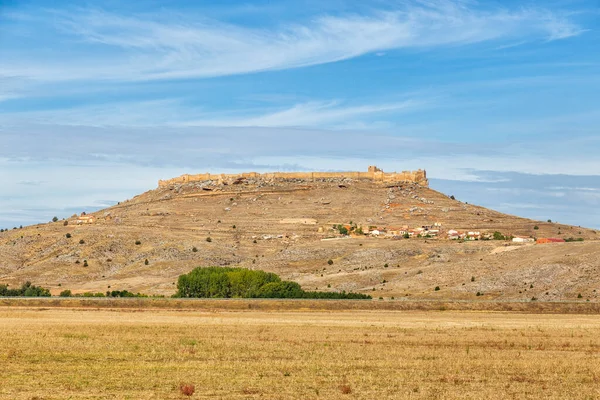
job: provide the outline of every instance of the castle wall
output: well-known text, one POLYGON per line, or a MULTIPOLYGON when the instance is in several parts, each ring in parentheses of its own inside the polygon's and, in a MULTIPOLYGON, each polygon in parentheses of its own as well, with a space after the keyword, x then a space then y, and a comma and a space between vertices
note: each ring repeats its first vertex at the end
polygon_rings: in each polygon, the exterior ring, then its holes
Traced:
POLYGON ((296 179, 311 181, 319 179, 341 179, 345 178, 354 179, 361 179, 384 183, 405 182, 412 182, 417 183, 423 186, 428 186, 426 171, 423 170, 386 173, 374 166, 370 166, 368 172, 359 172, 355 171, 345 172, 282 172, 266 173, 262 174, 254 172, 235 174, 209 174, 211 173, 189 175, 191 174, 185 174, 171 179, 158 181, 159 187, 164 187, 175 184, 182 184, 190 182, 207 181, 234 181, 241 178, 261 178, 267 180, 296 179))

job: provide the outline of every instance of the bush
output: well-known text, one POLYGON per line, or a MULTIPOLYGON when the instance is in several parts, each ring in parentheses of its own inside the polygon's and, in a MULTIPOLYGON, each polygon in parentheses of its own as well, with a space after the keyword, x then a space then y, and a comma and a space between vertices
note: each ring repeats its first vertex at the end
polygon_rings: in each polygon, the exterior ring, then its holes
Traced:
POLYGON ((193 247, 192 250, 192 252, 198 252, 198 249, 195 247, 193 247))
POLYGON ((64 226, 68 226, 69 223, 68 220, 65 220, 63 224, 64 226))
POLYGON ((82 238, 79 242, 79 244, 85 244, 85 242, 82 238))
POLYGON ((147 259, 145 259, 144 263, 145 265, 149 265, 149 260, 147 259))
POLYGON ((533 229, 535 230, 539 230, 539 226, 535 225, 533 229))
POLYGON ((86 260, 84 260, 83 267, 88 267, 88 261, 86 260))
POLYGON ((52 219, 52 222, 57 222, 58 221, 58 217, 54 216, 52 219))
POLYGON ((256 297, 263 298, 302 298, 304 293, 299 284, 295 282, 285 281, 279 282, 271 282, 266 284, 260 288, 256 297))
POLYGON ((60 292, 59 296, 62 297, 72 297, 72 293, 71 290, 62 290, 64 291, 60 292))
POLYGON ((210 243, 211 241, 212 243, 212 238, 210 237, 208 237, 207 236, 206 241, 210 243))
POLYGON ((333 265, 334 264, 333 260, 329 259, 327 262, 328 265, 333 265))
POLYGON ((434 290, 437 291, 441 290, 440 289, 439 285, 438 287, 437 285, 434 290))
POLYGON ((67 238, 71 238, 73 236, 69 233, 68 233, 64 236, 67 238))
POLYGON ((135 245, 141 245, 141 241, 140 240, 136 240, 135 243, 135 245))

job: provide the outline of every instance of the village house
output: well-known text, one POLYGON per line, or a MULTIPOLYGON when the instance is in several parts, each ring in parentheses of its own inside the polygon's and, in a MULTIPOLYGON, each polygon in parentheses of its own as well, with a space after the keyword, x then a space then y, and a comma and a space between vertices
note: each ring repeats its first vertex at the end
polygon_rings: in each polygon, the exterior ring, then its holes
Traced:
POLYGON ((468 240, 479 240, 481 237, 481 233, 477 231, 469 231, 468 233, 467 231, 466 238, 468 240))
POLYGON ((449 229, 447 233, 448 239, 454 240, 458 240, 460 237, 460 232, 456 230, 452 229, 449 229))
POLYGON ((92 215, 87 215, 82 213, 81 215, 77 217, 76 223, 79 224, 91 224, 96 222, 96 217, 92 215))
POLYGON ((534 238, 521 236, 515 236, 517 237, 513 237, 512 242, 517 243, 532 243, 536 240, 532 239, 534 238))
POLYGON ((538 244, 555 243, 560 243, 565 242, 565 240, 561 238, 539 238, 541 239, 537 239, 536 243, 538 244))

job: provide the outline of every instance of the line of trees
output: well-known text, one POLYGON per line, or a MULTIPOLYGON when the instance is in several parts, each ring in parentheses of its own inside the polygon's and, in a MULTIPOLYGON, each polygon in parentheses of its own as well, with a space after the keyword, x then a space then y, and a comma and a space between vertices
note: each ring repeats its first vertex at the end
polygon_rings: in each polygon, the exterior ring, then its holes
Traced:
POLYGON ((208 267, 206 268, 196 268, 189 273, 179 276, 177 287, 178 291, 173 297, 192 298, 277 298, 332 299, 371 299, 371 296, 357 293, 333 292, 320 292, 304 291, 297 282, 282 281, 278 275, 262 271, 255 271, 242 268, 224 267, 208 267))
POLYGON ((18 289, 9 289, 8 285, 0 285, 0 297, 50 297, 51 295, 49 290, 45 288, 33 285, 29 281, 25 283, 18 289))

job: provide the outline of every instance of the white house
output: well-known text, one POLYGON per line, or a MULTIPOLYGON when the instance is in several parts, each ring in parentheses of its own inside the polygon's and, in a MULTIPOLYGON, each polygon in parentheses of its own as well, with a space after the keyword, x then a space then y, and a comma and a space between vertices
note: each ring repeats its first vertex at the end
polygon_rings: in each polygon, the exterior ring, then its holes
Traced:
POLYGON ((517 236, 512 239, 512 242, 519 243, 533 243, 534 241, 534 239, 529 237, 521 237, 517 236))

